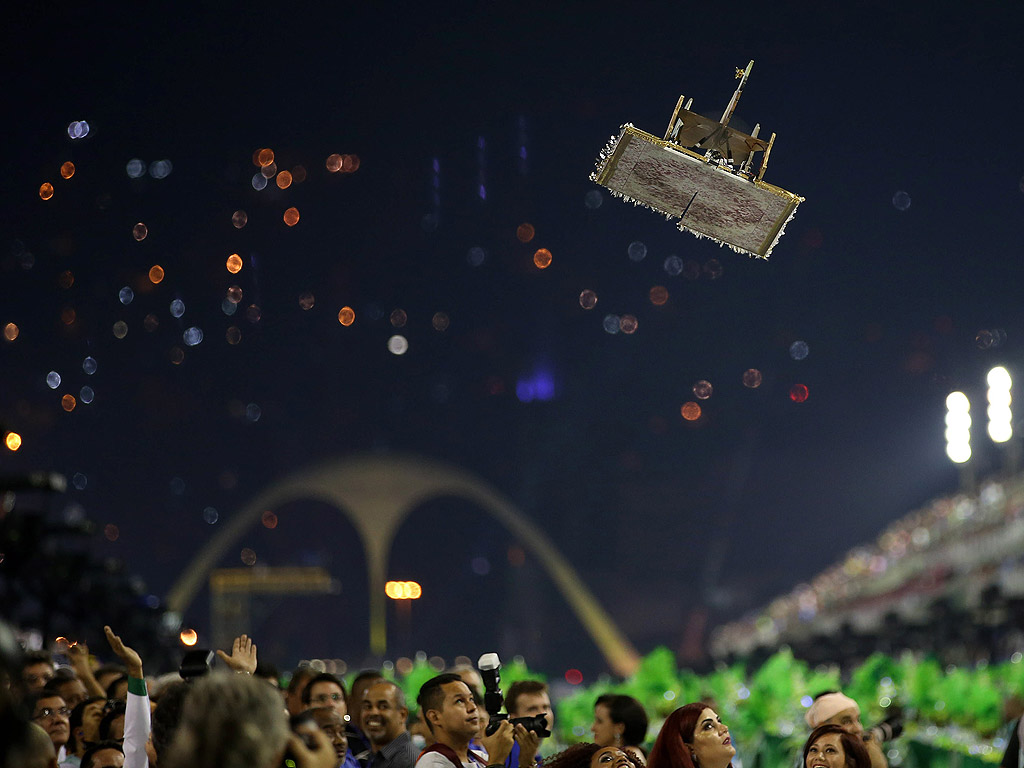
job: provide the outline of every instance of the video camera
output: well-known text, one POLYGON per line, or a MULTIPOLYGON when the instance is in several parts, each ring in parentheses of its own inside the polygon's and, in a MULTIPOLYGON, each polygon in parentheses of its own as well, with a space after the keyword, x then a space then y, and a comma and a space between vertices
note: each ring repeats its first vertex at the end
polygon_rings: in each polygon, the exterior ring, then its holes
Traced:
POLYGON ((489 721, 485 731, 487 736, 493 734, 504 720, 509 720, 514 725, 521 724, 529 731, 533 732, 542 738, 550 736, 551 732, 547 728, 548 723, 546 714, 519 718, 510 718, 508 714, 500 712, 504 705, 504 697, 500 687, 500 659, 496 653, 486 653, 481 656, 477 665, 484 683, 485 692, 484 697, 484 706, 489 716, 489 721))

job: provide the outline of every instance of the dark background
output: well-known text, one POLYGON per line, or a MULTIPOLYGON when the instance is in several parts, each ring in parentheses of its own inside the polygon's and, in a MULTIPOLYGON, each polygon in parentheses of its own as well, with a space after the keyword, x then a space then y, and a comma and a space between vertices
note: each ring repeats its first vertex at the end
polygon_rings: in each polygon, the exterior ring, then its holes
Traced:
MULTIPOLYGON (((0 454, 0 472, 57 470, 72 480, 68 492, 45 503, 49 515, 117 526, 116 541, 97 534, 91 547, 146 582, 141 592, 162 598, 198 548, 217 531, 203 516, 213 506, 221 524, 270 482, 325 458, 365 452, 423 455, 469 469, 507 495, 552 538, 640 651, 664 642, 698 665, 703 634, 816 574, 893 520, 958 485, 957 468, 944 456, 944 398, 955 387, 972 395, 977 473, 999 466, 983 428, 984 375, 996 363, 1017 371, 1022 333, 1020 217, 1022 206, 1020 9, 1010 4, 717 4, 432 4, 50 7, 18 11, 7 25, 0 324, 17 323, 19 338, 0 342, 0 421, 25 439, 20 452, 0 454), (807 198, 767 263, 679 232, 659 215, 602 194, 599 208, 586 205, 596 154, 625 121, 660 136, 680 92, 693 97, 695 111, 718 117, 749 58, 756 62, 733 125, 778 133, 766 180, 807 198), (252 152, 271 147, 282 170, 304 165, 308 179, 286 190, 254 191, 252 152), (701 378, 715 387, 699 422, 684 422, 679 410, 701 378), (555 381, 553 400, 520 402, 516 383, 539 375, 555 381), (130 179, 124 169, 131 158, 174 163, 167 179, 130 179), (606 313, 636 315, 637 333, 610 335, 601 326, 606 313), (358 154, 358 172, 330 175, 323 163, 332 152, 358 154), (703 268, 697 280, 665 273, 663 260, 674 254, 703 268), (93 386, 96 400, 65 413, 59 398, 93 386), (245 291, 240 312, 227 318, 220 304, 232 283, 245 291), (83 140, 68 139, 68 122, 85 119, 92 130, 83 140), (407 336, 409 352, 392 356, 386 342, 394 332, 407 336), (552 266, 540 272, 531 261, 539 246, 553 252, 552 266), (168 277, 148 290, 144 274, 159 262, 168 277), (670 291, 662 308, 647 300, 654 284, 670 291), (748 367, 764 374, 757 390, 741 384, 748 367), (203 343, 186 348, 181 333, 201 327, 203 343), (246 262, 235 277, 223 265, 233 251, 246 262), (592 312, 578 305, 584 288, 600 297, 592 312), (351 328, 336 322, 345 304, 357 311, 351 328), (294 229, 280 218, 289 205, 302 213, 294 229), (797 382, 810 388, 806 403, 788 398, 797 382), (537 229, 529 244, 515 236, 524 221, 537 229), (797 339, 810 346, 804 361, 788 354, 797 339), (640 263, 626 255, 635 240, 648 250, 640 263), (451 318, 443 333, 430 326, 438 310, 451 318), (409 317, 399 331, 388 320, 396 307, 409 317), (243 230, 231 226, 236 208, 249 213, 243 230), (57 171, 67 159, 78 169, 66 182, 57 171), (231 324, 243 333, 237 347, 224 340, 231 324), (44 180, 57 188, 49 202, 37 195, 44 180), (262 309, 258 324, 243 317, 251 302, 262 309), (186 303, 180 320, 167 310, 175 297, 186 303), (136 243, 131 228, 141 220, 150 234, 136 243), (117 299, 125 284, 136 289, 131 305, 117 299), (45 384, 51 369, 64 379, 56 391, 45 384), (98 362, 92 377, 80 367, 88 354, 98 362), (118 319, 129 324, 124 340, 111 333, 118 319), (298 296, 309 291, 316 306, 301 310, 298 296), (912 201, 905 211, 893 205, 900 190, 912 201)), ((572 665, 592 676, 606 664, 529 552, 521 566, 512 536, 467 502, 442 498, 417 509, 395 539, 390 575, 425 587, 408 623, 391 620, 389 653, 477 654, 494 648, 557 675, 572 665)), ((364 660, 368 609, 363 557, 353 526, 335 511, 311 501, 279 509, 277 528, 255 527, 244 542, 264 565, 322 564, 342 583, 341 595, 264 601, 252 631, 282 667, 309 656, 364 660)), ((205 597, 185 617, 186 625, 209 630, 205 597)))

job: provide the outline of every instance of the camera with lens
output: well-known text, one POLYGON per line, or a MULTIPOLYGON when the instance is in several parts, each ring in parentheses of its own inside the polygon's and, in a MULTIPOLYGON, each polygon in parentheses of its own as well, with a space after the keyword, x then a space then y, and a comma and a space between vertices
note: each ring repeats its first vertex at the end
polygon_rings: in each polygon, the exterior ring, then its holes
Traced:
POLYGON ((529 731, 533 732, 542 738, 550 736, 551 732, 547 728, 548 723, 546 714, 519 718, 511 718, 508 714, 501 711, 504 706, 504 697, 500 687, 500 659, 496 653, 486 653, 481 656, 477 665, 484 683, 484 706, 489 716, 489 721, 485 731, 487 735, 493 734, 499 727, 501 722, 508 720, 514 725, 521 724, 529 731))

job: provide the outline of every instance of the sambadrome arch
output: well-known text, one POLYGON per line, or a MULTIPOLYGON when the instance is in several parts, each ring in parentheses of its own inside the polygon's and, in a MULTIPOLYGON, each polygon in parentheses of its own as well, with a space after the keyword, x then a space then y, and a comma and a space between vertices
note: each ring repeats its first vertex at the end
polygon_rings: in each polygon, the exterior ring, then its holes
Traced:
POLYGON ((260 519, 263 512, 297 500, 323 500, 348 517, 360 535, 365 550, 368 573, 370 616, 370 651, 383 656, 386 646, 386 614, 385 585, 390 551, 395 534, 409 513, 433 498, 451 496, 468 500, 505 526, 539 561, 604 655, 611 669, 624 677, 634 672, 639 662, 638 654, 545 534, 502 495, 477 477, 449 465, 423 458, 367 455, 332 460, 286 477, 254 498, 201 549, 168 594, 168 609, 183 614, 225 553, 260 519))

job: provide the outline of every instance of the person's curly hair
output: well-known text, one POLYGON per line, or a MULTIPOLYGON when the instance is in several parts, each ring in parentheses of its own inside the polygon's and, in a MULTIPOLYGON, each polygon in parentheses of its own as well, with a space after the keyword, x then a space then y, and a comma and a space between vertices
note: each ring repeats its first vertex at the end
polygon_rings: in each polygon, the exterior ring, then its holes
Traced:
POLYGON ((262 680, 246 675, 213 672, 199 679, 193 684, 184 702, 181 719, 170 748, 166 765, 160 760, 162 768, 269 768, 283 754, 289 735, 288 724, 279 694, 262 680))
MULTIPOLYGON (((589 768, 591 759, 599 751, 606 748, 596 744, 584 742, 575 744, 543 761, 542 768, 589 768)), ((631 754, 623 750, 623 754, 627 757, 634 768, 643 768, 640 762, 631 754)))

